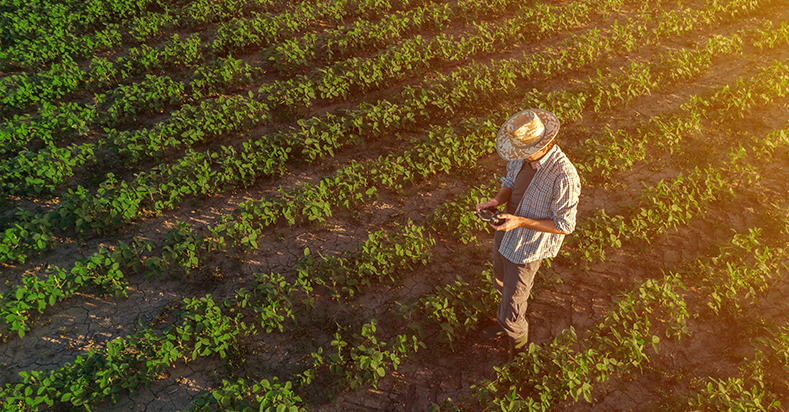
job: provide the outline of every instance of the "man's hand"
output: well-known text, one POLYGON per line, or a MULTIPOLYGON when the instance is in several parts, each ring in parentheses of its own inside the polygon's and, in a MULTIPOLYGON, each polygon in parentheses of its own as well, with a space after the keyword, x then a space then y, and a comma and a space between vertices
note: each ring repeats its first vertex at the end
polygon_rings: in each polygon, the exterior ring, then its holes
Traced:
POLYGON ((499 206, 500 205, 499 201, 495 198, 493 198, 483 203, 479 204, 476 205, 476 211, 478 212, 482 210, 487 208, 492 207, 494 208, 499 206))
POLYGON ((523 218, 521 217, 505 213, 498 214, 498 218, 506 220, 502 224, 497 226, 491 225, 495 230, 502 230, 506 232, 522 226, 522 222, 523 218))

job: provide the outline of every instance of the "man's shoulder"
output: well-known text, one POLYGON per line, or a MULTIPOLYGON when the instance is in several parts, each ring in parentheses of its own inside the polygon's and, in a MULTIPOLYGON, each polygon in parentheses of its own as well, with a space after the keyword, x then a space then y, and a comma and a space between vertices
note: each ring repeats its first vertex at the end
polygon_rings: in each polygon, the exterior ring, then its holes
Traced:
POLYGON ((570 160, 560 148, 557 144, 553 150, 553 152, 548 164, 545 166, 549 166, 556 173, 569 176, 567 177, 578 179, 578 174, 576 168, 570 160))

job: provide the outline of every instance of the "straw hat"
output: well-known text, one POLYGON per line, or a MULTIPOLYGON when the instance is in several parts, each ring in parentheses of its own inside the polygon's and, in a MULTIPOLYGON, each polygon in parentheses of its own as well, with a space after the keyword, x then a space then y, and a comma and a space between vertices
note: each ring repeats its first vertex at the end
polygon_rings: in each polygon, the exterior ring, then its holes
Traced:
POLYGON ((538 109, 527 109, 513 115, 503 124, 496 136, 496 148, 499 155, 507 161, 526 159, 546 146, 554 139, 560 127, 559 121, 553 113, 538 109))

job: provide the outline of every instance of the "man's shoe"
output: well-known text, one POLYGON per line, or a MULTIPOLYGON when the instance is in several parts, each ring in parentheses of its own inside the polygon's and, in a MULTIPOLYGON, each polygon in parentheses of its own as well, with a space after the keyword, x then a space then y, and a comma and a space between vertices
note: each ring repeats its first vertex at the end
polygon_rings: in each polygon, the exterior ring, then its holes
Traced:
POLYGON ((509 357, 508 361, 511 362, 519 353, 524 351, 528 343, 528 332, 522 336, 518 338, 513 338, 509 337, 509 342, 510 350, 509 357))
POLYGON ((505 335, 506 333, 497 321, 495 324, 485 328, 479 332, 479 336, 483 339, 496 339, 500 337, 505 335))

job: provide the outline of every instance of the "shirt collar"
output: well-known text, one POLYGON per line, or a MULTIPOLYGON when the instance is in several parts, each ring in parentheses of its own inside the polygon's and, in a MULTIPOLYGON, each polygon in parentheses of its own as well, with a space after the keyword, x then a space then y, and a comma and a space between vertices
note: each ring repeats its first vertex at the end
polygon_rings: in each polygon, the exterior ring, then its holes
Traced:
POLYGON ((554 147, 547 153, 534 163, 536 163, 536 170, 538 170, 542 167, 546 165, 550 160, 557 152, 559 150, 558 146, 554 145, 554 147))

